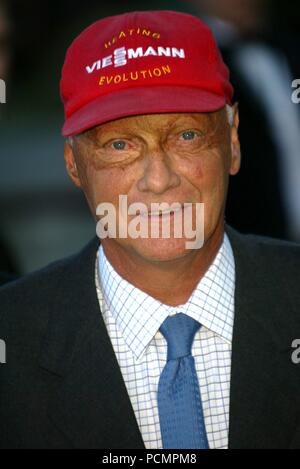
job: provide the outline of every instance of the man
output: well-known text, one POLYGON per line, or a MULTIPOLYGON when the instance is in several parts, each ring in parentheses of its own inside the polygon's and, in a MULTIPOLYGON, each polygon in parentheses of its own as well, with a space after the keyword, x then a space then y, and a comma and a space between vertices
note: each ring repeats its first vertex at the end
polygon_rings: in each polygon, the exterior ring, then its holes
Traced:
POLYGON ((74 41, 68 51, 62 73, 61 90, 66 116, 64 127, 66 168, 73 182, 84 191, 90 208, 97 221, 98 236, 79 254, 51 265, 1 290, 0 331, 6 346, 6 362, 0 368, 0 446, 6 448, 263 448, 300 447, 300 412, 297 342, 300 333, 299 246, 240 234, 224 224, 224 211, 229 176, 237 173, 240 163, 237 106, 231 106, 232 89, 228 74, 209 29, 198 19, 182 13, 161 11, 131 13, 103 19, 90 26, 74 41), (178 237, 176 229, 190 220, 200 243, 191 246, 189 232, 183 231, 178 237), (169 220, 169 234, 165 237, 164 220, 169 220), (163 204, 170 208, 153 209, 154 204, 163 204), (124 211, 123 199, 130 207, 124 211))

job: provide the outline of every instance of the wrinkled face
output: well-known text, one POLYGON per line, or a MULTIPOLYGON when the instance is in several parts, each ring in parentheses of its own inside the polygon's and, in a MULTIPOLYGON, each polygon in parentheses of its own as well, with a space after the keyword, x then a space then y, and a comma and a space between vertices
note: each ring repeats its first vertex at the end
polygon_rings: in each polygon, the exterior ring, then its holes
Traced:
MULTIPOLYGON (((141 201, 150 211, 144 215, 149 220, 149 226, 162 223, 162 217, 156 215, 150 210, 151 204, 156 203, 193 203, 193 210, 197 202, 204 203, 204 225, 205 243, 216 231, 222 232, 225 202, 229 175, 238 172, 240 162, 239 145, 237 134, 237 111, 235 110, 235 125, 229 127, 225 107, 222 110, 210 113, 174 113, 137 116, 119 119, 91 129, 75 138, 72 147, 67 143, 65 147, 65 157, 67 169, 75 184, 83 189, 94 216, 99 203, 108 202, 114 205, 118 215, 120 194, 127 196, 127 205, 141 201)), ((154 238, 129 238, 105 239, 102 243, 115 243, 130 252, 152 261, 171 260, 187 255, 186 237, 175 238, 172 225, 170 239, 154 238)), ((193 212, 193 227, 195 228, 195 212, 193 212)), ((117 225, 121 222, 117 214, 117 225)), ((186 214, 182 208, 183 219, 186 214)))

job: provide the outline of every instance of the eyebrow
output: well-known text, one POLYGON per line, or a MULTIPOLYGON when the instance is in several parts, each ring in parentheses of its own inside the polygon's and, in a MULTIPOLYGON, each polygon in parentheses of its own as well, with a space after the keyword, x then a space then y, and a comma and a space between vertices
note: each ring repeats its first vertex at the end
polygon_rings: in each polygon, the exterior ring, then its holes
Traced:
MULTIPOLYGON (((213 121, 211 113, 205 113, 206 117, 204 121, 199 121, 196 116, 199 113, 194 113, 189 114, 185 113, 174 113, 175 115, 171 117, 169 121, 162 126, 161 124, 159 129, 167 131, 175 129, 180 126, 184 125, 185 121, 187 126, 195 125, 199 126, 205 124, 213 123, 213 121)), ((136 131, 140 129, 138 124, 133 126, 128 123, 128 126, 123 124, 120 128, 120 124, 116 124, 112 121, 109 125, 103 124, 88 130, 81 135, 92 138, 102 137, 110 133, 122 134, 129 133, 131 134, 136 131)), ((147 124, 147 119, 150 115, 143 116, 138 116, 144 121, 144 125, 147 124)), ((164 116, 164 113, 160 114, 164 116)))

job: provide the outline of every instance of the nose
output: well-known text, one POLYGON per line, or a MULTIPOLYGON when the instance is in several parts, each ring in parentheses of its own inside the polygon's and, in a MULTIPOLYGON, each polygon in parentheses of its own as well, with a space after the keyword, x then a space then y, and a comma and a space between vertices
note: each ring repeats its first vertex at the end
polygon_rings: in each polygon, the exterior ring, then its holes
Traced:
POLYGON ((143 161, 144 169, 142 177, 139 179, 137 185, 140 192, 151 192, 157 194, 161 194, 180 185, 180 176, 175 172, 169 157, 161 147, 153 149, 148 149, 143 161))

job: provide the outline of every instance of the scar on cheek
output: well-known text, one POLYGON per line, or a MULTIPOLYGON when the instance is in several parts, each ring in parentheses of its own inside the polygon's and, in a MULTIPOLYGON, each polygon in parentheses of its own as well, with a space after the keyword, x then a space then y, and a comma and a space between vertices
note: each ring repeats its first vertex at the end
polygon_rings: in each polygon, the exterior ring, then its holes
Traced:
POLYGON ((201 161, 200 160, 194 169, 194 177, 198 178, 202 178, 203 176, 203 165, 201 161))

